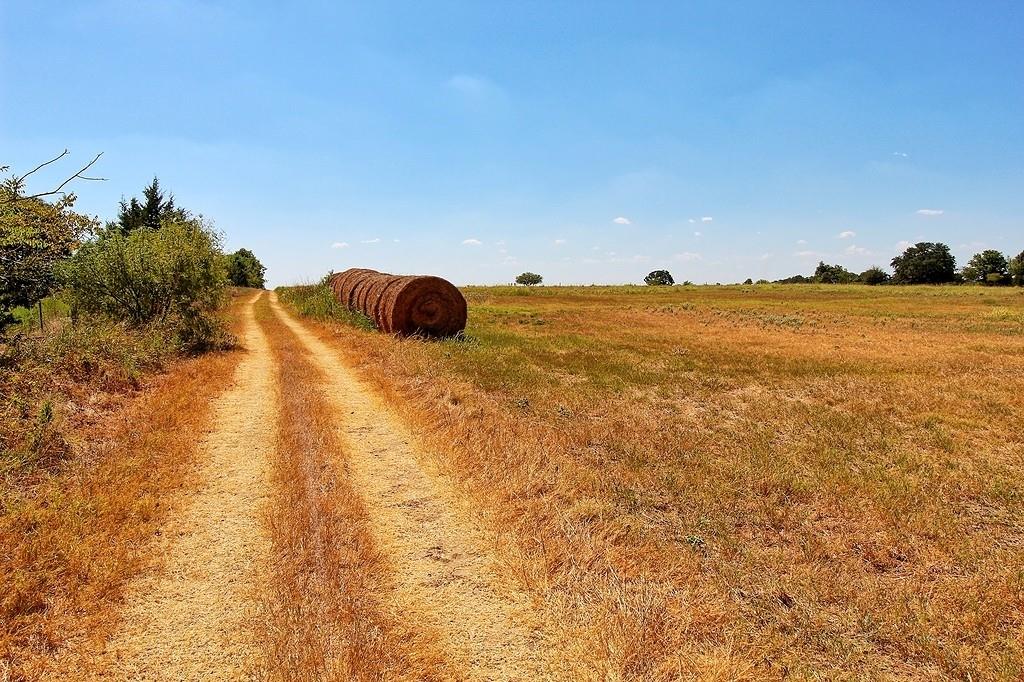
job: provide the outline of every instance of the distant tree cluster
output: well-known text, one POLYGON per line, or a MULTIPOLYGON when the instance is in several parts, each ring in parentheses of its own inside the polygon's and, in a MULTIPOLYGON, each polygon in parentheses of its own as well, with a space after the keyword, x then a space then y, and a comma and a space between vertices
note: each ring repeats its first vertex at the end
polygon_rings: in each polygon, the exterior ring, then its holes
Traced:
POLYGON ((893 284, 927 284, 972 283, 987 285, 1013 285, 1024 286, 1024 251, 1012 258, 1007 258, 997 250, 986 250, 974 255, 965 267, 957 271, 955 258, 947 245, 942 243, 921 242, 907 248, 904 252, 891 260, 892 275, 878 266, 873 266, 858 275, 847 270, 841 265, 831 265, 820 261, 812 276, 796 275, 775 281, 781 284, 820 283, 828 284, 861 283, 870 285, 893 284))

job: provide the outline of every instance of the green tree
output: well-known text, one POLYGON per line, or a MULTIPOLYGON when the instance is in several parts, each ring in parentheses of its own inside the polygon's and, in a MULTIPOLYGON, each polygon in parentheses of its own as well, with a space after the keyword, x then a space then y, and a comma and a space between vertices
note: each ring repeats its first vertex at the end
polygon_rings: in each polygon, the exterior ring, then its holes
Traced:
POLYGON ((879 285, 887 283, 890 279, 890 275, 878 266, 871 266, 859 275, 858 280, 860 282, 869 285, 879 285))
POLYGON ((543 279, 541 275, 530 272, 524 272, 517 276, 515 282, 520 285, 531 286, 540 284, 543 279))
POLYGON ((833 284, 840 284, 849 283, 855 281, 856 276, 841 265, 830 265, 820 261, 813 276, 813 280, 818 283, 833 284))
POLYGON ((668 270, 656 270, 651 272, 644 278, 644 282, 649 286, 669 286, 674 285, 674 279, 668 270))
POLYGON ((112 224, 124 235, 138 229, 143 228, 154 230, 159 229, 164 220, 174 220, 183 221, 189 218, 187 212, 175 206, 173 194, 165 196, 159 185, 158 178, 154 176, 152 182, 143 189, 143 200, 140 201, 134 197, 127 201, 121 200, 117 223, 112 224))
POLYGON ((243 248, 225 257, 228 282, 233 286, 242 287, 248 287, 262 289, 265 285, 265 273, 266 269, 250 250, 243 248))
POLYGON ((1011 259, 1008 264, 1008 270, 1013 278, 1014 283, 1018 286, 1024 286, 1024 251, 1023 251, 1011 259))
POLYGON ((66 195, 52 203, 23 196, 21 179, 12 179, 4 182, 0 188, 0 330, 13 321, 11 309, 21 306, 30 306, 54 292, 58 285, 57 265, 70 256, 82 238, 96 227, 95 221, 71 210, 75 200, 73 193, 66 195))
POLYGON ((963 269, 963 276, 966 281, 987 284, 997 284, 1008 283, 1010 278, 1007 259, 1000 251, 989 249, 974 255, 963 269))
POLYGON ((891 262, 894 273, 892 279, 895 284, 938 284, 956 281, 956 265, 955 258, 946 244, 940 243, 920 242, 906 249, 902 255, 894 257, 891 262))

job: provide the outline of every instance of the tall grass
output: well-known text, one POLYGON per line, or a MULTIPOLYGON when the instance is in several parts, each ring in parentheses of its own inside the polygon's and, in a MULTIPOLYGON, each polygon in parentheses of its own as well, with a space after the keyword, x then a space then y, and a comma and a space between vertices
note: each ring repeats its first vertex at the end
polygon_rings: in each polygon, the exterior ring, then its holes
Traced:
POLYGON ((316 284, 287 287, 279 287, 276 291, 281 301, 290 306, 300 314, 313 319, 338 322, 361 329, 370 330, 374 328, 374 323, 366 316, 358 312, 350 310, 339 302, 337 298, 326 284, 316 284))

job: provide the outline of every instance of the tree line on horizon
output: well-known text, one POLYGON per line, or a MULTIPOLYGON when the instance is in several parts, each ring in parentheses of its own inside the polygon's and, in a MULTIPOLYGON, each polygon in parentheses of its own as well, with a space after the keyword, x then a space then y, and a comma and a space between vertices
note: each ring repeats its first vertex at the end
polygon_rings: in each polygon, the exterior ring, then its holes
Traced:
POLYGON ((903 253, 891 259, 892 274, 877 265, 857 274, 838 264, 830 264, 820 261, 814 273, 808 276, 799 274, 773 282, 780 284, 818 283, 827 284, 860 283, 870 285, 899 284, 978 284, 991 286, 1024 285, 1024 251, 1012 257, 1008 258, 998 250, 988 249, 977 253, 959 270, 956 266, 956 260, 948 245, 940 242, 920 242, 909 247, 903 253))

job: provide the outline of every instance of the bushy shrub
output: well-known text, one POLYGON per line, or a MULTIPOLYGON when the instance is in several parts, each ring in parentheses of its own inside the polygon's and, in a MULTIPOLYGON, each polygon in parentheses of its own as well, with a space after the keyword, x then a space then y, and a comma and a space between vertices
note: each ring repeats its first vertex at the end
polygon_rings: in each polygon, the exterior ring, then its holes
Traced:
POLYGON ((207 223, 198 218, 166 223, 158 230, 136 230, 126 234, 119 231, 108 231, 83 245, 62 270, 73 313, 98 314, 136 326, 147 324, 166 325, 172 329, 183 351, 196 352, 230 345, 232 339, 214 313, 221 303, 226 283, 226 273, 218 236, 207 223))

